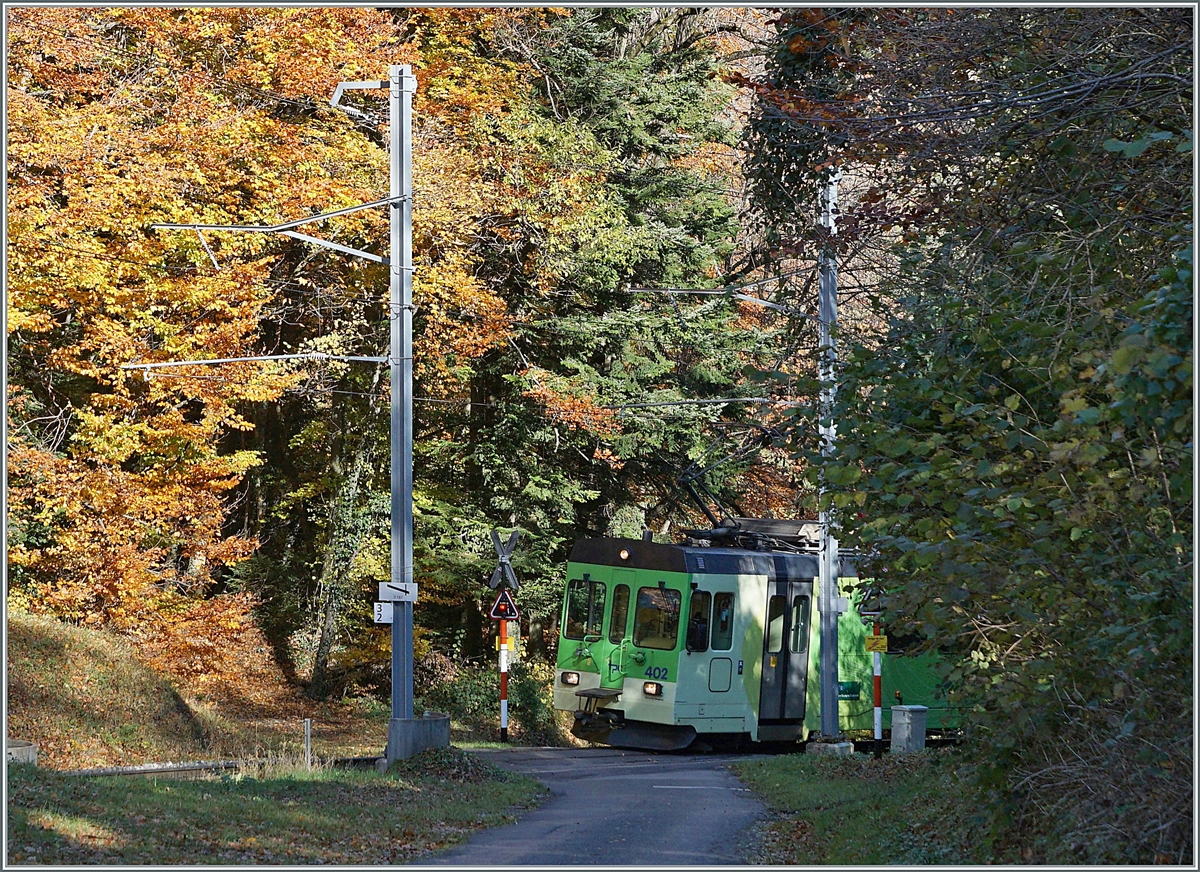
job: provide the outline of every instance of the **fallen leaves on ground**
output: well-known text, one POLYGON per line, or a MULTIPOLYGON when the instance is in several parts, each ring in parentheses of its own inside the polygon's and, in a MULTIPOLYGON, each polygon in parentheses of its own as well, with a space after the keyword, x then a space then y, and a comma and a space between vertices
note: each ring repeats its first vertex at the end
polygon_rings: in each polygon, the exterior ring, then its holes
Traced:
POLYGON ((800 815, 780 815, 774 819, 759 824, 756 829, 755 838, 757 846, 753 854, 748 858, 748 862, 755 865, 812 865, 821 863, 823 852, 811 821, 800 815))

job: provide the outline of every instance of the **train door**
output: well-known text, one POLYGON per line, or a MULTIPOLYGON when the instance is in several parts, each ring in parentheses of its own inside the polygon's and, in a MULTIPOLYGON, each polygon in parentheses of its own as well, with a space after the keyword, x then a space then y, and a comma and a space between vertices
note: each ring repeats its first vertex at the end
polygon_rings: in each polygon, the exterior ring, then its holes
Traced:
POLYGON ((629 630, 631 611, 631 596, 635 586, 635 571, 626 569, 614 569, 612 579, 608 628, 605 648, 606 654, 601 671, 601 687, 621 689, 623 685, 629 660, 629 630))
POLYGON ((812 580, 794 581, 777 573, 777 579, 768 582, 760 696, 759 723, 800 723, 805 715, 812 587, 812 580))

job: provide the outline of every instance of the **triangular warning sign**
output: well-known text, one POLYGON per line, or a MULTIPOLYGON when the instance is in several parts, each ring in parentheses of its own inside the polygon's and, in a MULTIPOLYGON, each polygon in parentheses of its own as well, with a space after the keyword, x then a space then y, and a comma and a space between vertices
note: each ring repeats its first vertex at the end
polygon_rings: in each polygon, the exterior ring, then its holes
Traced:
POLYGON ((507 589, 501 589, 489 613, 490 618, 498 620, 512 620, 519 618, 519 613, 510 593, 507 589))

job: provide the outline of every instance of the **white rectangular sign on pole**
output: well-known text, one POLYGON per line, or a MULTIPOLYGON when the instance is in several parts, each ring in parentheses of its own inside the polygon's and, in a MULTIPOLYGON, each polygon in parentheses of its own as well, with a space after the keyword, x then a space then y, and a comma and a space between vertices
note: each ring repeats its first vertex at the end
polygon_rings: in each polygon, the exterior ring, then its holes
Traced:
POLYGON ((417 602, 418 583, 413 582, 405 584, 394 584, 390 582, 380 582, 379 587, 379 599, 386 602, 417 602))
POLYGON ((374 602, 374 623, 381 624, 393 624, 393 604, 390 602, 374 602))

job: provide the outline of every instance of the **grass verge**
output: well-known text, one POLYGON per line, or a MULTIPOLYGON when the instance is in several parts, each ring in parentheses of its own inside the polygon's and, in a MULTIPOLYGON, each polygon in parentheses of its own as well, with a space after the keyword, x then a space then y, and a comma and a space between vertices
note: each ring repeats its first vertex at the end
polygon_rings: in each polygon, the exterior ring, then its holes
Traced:
POLYGON ((431 750, 394 766, 388 773, 320 769, 312 772, 279 765, 201 780, 187 781, 145 777, 79 777, 27 766, 8 766, 8 864, 68 865, 289 864, 375 865, 407 862, 463 841, 472 831, 514 821, 513 811, 535 806, 546 798, 546 789, 530 778, 506 773, 459 750, 448 748, 431 750))
POLYGON ((243 684, 221 688, 221 694, 195 689, 153 670, 140 658, 130 640, 109 632, 71 626, 48 618, 12 612, 7 616, 8 736, 37 744, 40 767, 56 769, 76 769, 157 762, 295 755, 303 748, 305 718, 311 719, 313 752, 321 757, 362 756, 381 753, 387 740, 388 706, 367 699, 314 703, 281 679, 261 688, 249 678, 243 684))
POLYGON ((986 819, 979 811, 982 801, 963 769, 962 759, 952 748, 876 759, 867 754, 839 757, 793 754, 739 761, 731 769, 777 813, 758 828, 758 848, 748 862, 775 865, 964 865, 1006 862, 1003 858, 992 857, 986 819))

